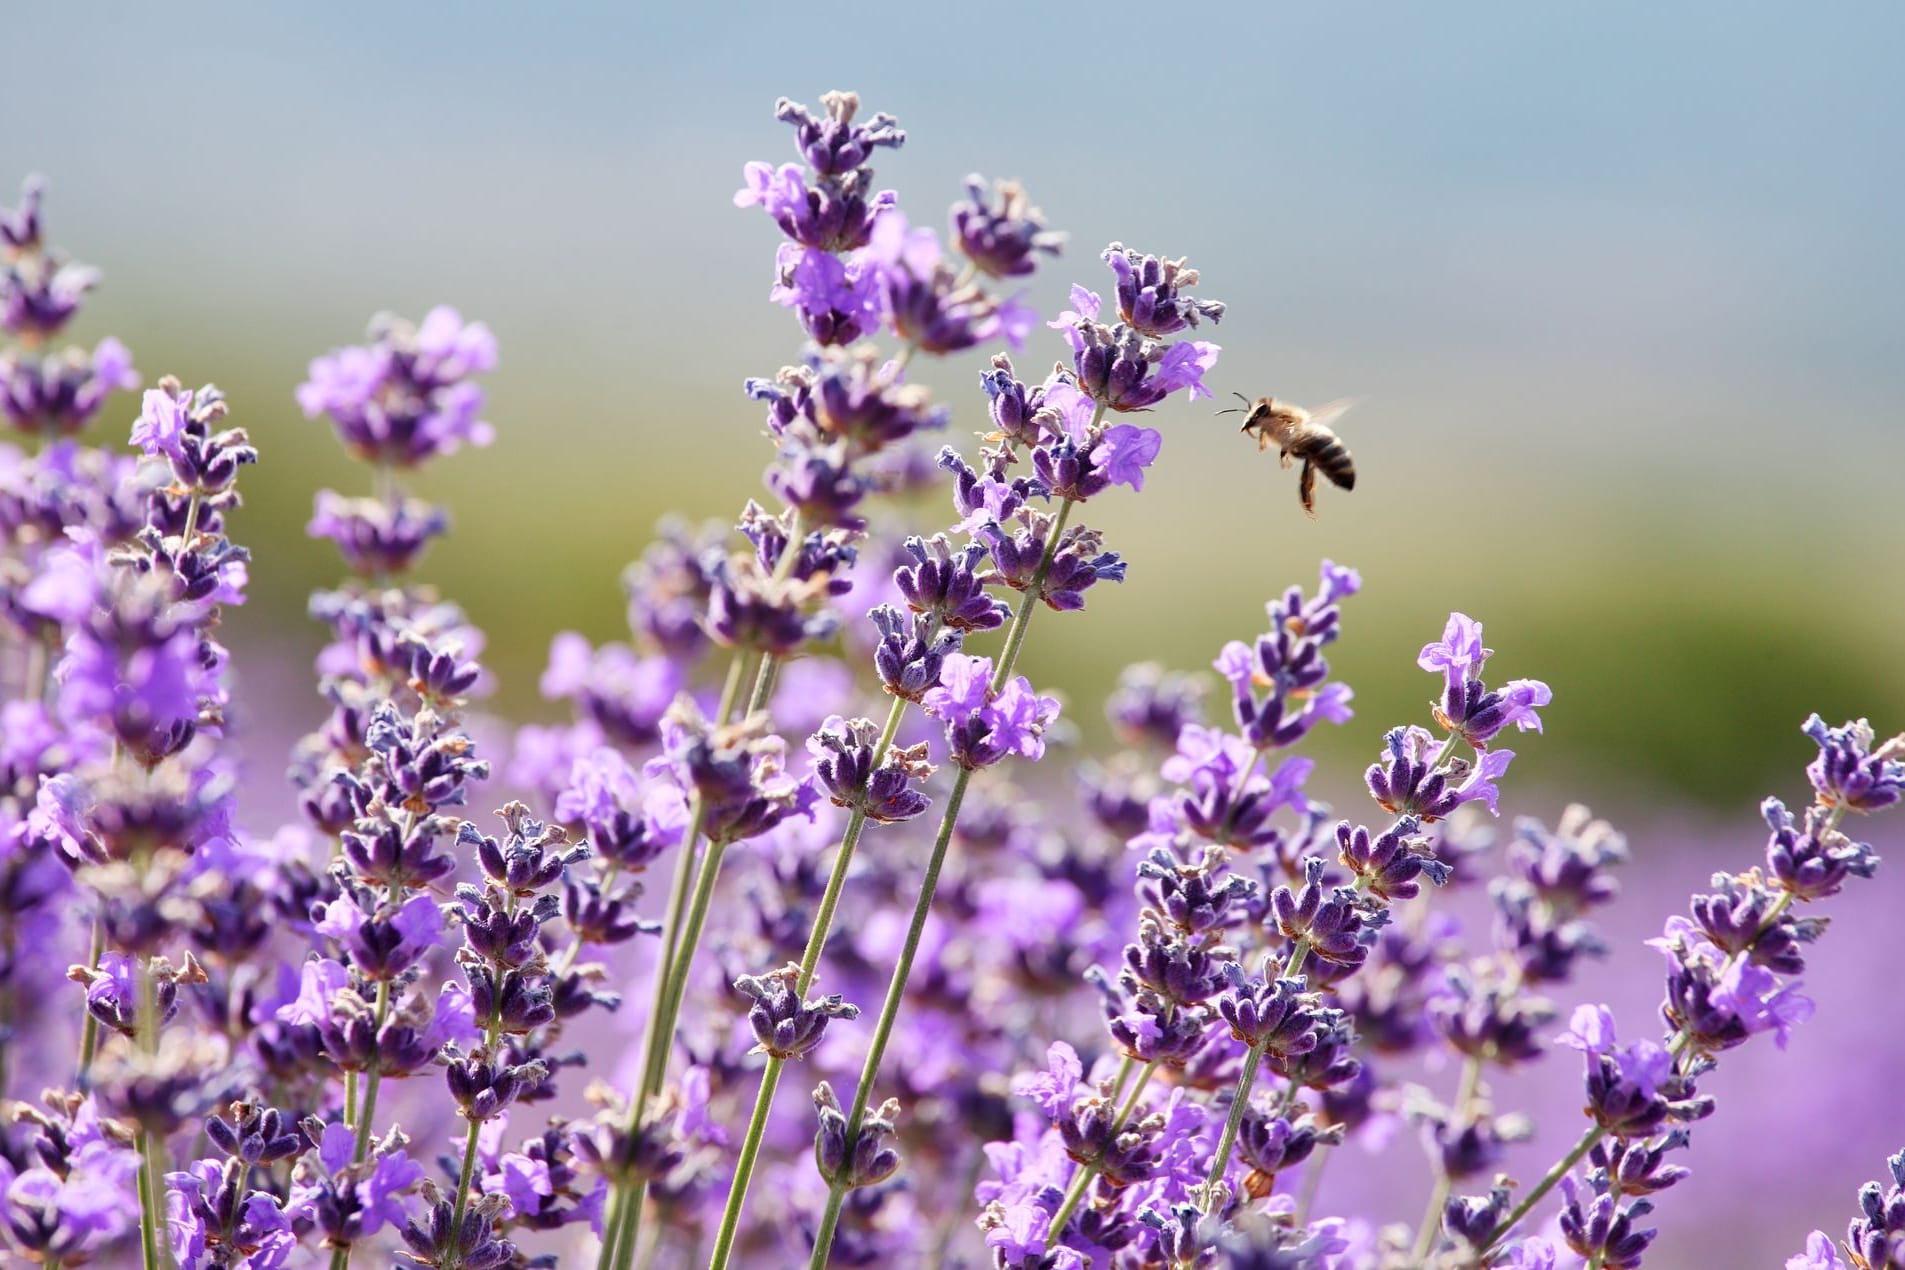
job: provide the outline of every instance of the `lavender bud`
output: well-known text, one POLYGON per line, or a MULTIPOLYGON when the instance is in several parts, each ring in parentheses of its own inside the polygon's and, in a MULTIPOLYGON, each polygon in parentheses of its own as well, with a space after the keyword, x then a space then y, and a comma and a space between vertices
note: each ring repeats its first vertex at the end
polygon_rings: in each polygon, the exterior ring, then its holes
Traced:
POLYGON ((801 973, 799 965, 791 964, 762 976, 740 976, 733 986, 754 1001, 748 1012, 748 1020, 758 1042, 754 1050, 782 1060, 803 1058, 819 1044, 830 1020, 858 1018, 859 1007, 846 1003, 838 993, 803 1002, 795 989, 801 973))
POLYGON ((812 1094, 820 1122, 815 1141, 815 1159, 822 1177, 851 1189, 876 1185, 897 1171, 902 1161, 894 1141, 900 1107, 897 1100, 889 1099, 863 1119, 856 1140, 848 1144, 848 1120, 829 1083, 822 1080, 812 1094))
POLYGON ((1004 180, 995 182, 990 200, 982 177, 973 174, 966 179, 967 200, 954 203, 950 211, 952 236, 960 251, 982 272, 996 279, 1027 276, 1035 271, 1035 252, 1057 255, 1067 235, 1044 229, 1044 214, 1031 204, 1019 182, 1004 180))
POLYGON ((1601 1264, 1613 1270, 1632 1270, 1640 1265, 1644 1253, 1658 1231, 1636 1229, 1637 1221, 1652 1211, 1652 1203, 1644 1199, 1632 1201, 1622 1208, 1615 1195, 1609 1193, 1589 1194, 1583 1191, 1571 1176, 1561 1180, 1564 1203, 1559 1218, 1560 1230, 1569 1247, 1583 1257, 1601 1257, 1601 1264))
POLYGON ((1817 714, 1812 714, 1801 730, 1820 747, 1820 753, 1807 768, 1807 774, 1823 806, 1868 812, 1890 806, 1905 796, 1905 735, 1893 738, 1874 748, 1875 732, 1864 718, 1836 728, 1828 728, 1817 714))

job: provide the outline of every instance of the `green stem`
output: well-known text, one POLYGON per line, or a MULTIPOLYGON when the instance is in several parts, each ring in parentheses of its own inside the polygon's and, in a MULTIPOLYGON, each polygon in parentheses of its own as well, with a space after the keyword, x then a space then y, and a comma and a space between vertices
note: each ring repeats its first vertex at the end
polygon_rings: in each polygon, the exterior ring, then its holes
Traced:
MULTIPOLYGON (((643 1075, 628 1108, 626 1132, 636 1132, 651 1096, 660 1092, 673 1043, 675 1021, 669 1009, 670 994, 678 960, 693 953, 684 936, 690 895, 696 891, 700 872, 697 854, 707 811, 699 795, 692 798, 690 817, 672 886, 662 939, 662 954, 645 1032, 643 1075)), ((646 1192, 646 1182, 637 1185, 619 1184, 604 1231, 596 1270, 627 1270, 632 1261, 646 1192)), ((749 658, 748 650, 737 648, 731 660, 717 712, 716 726, 726 726, 739 703, 749 658)), ((784 551, 782 561, 787 562, 793 553, 784 551)))
MULTIPOLYGON (((858 1136, 870 1096, 903 996, 967 787, 974 770, 962 767, 948 794, 940 828, 922 880, 908 934, 886 996, 856 1092, 845 1135, 850 1151, 858 1136)), ((1075 500, 1067 498, 1061 503, 1039 563, 1020 600, 989 686, 991 694, 999 692, 1010 678, 1075 500)), ((809 1270, 825 1270, 846 1189, 844 1182, 832 1178, 827 1208, 817 1235, 809 1270)), ((1104 412, 1102 404, 1094 417, 1094 425, 1104 412)))
POLYGON ((838 1185, 831 1185, 819 1228, 816 1232, 813 1255, 809 1270, 825 1270, 847 1189, 838 1185))
POLYGON ((785 1059, 771 1056, 763 1073, 756 1101, 741 1149, 709 1265, 711 1270, 720 1270, 727 1265, 738 1231, 740 1214, 745 1201, 748 1186, 760 1148, 777 1088, 786 1064, 785 1059))
POLYGON ((143 1270, 160 1270, 158 1230, 158 1220, 154 1215, 158 1209, 157 1171, 155 1167, 151 1141, 148 1131, 142 1128, 137 1131, 136 1142, 141 1161, 137 1182, 137 1187, 141 1210, 141 1256, 143 1270))
MULTIPOLYGON (((361 1163, 367 1157, 373 1130, 374 1119, 382 1077, 381 1067, 373 1061, 373 1065, 368 1069, 363 1085, 362 1105, 359 1118, 355 1123, 355 1137, 352 1162, 361 1163)), ((391 1001, 391 992, 389 980, 381 980, 378 985, 373 1036, 380 1035, 387 1019, 391 1001)))
POLYGON ((463 1218, 465 1212, 477 1154, 481 1122, 471 1118, 467 1131, 466 1142, 453 1209, 453 1215, 450 1227, 452 1232, 461 1231, 463 1218))
MULTIPOLYGON (((137 1135, 137 1145, 141 1159, 140 1193, 143 1270, 166 1270, 171 1264, 169 1241, 164 1238, 163 1142, 141 1125, 137 1135)), ((142 1048, 149 1054, 157 1053, 161 1021, 150 958, 140 957, 137 964, 138 1033, 142 1048)))
MULTIPOLYGON (((1050 1222, 1045 1240, 1048 1247, 1056 1246, 1066 1225, 1082 1200, 1091 1182, 1102 1171, 1102 1160, 1080 1167, 1069 1186, 1059 1209, 1050 1222)), ((1145 1088, 1160 1065, 1154 1060, 1143 1067, 1131 1092, 1115 1113, 1109 1133, 1115 1137, 1134 1111, 1145 1088)), ((1135 1062, 1128 1054, 1120 1073, 1119 1086, 1135 1062)))
MULTIPOLYGON (((482 1121, 472 1117, 469 1122, 450 1228, 452 1232, 461 1232, 477 1155, 482 1121)), ((499 1002, 486 1022, 482 1055, 486 1063, 493 1062, 502 1029, 501 1007, 499 1002)), ((517 907, 517 896, 512 892, 507 895, 505 906, 506 916, 514 917, 517 907)), ((504 965, 492 959, 491 972, 500 976, 504 965)), ((461 1259, 457 1258, 446 1270, 455 1270, 461 1259)))
POLYGON ((1214 1211, 1216 1204, 1216 1188, 1224 1177, 1244 1115, 1248 1107, 1248 1099, 1266 1049, 1258 1044, 1249 1048, 1209 1172, 1206 1178, 1201 1206, 1206 1213, 1214 1211))
POLYGON ((598 1270, 611 1265, 624 1225, 629 1201, 633 1198, 639 1198, 645 1188, 639 1187, 616 1186, 612 1189, 607 1208, 603 1228, 601 1247, 598 1257, 598 1270))
MULTIPOLYGON (((689 897, 698 875, 698 852, 706 811, 700 796, 692 798, 690 820, 683 837, 681 854, 673 880, 662 939, 662 958, 656 976, 644 1047, 643 1078, 629 1109, 629 1124, 632 1129, 639 1121, 648 1096, 659 1090, 672 1040, 672 1020, 666 1020, 667 995, 681 941, 689 897)), ((746 650, 737 650, 731 661, 715 722, 718 727, 726 724, 738 701, 748 658, 746 650)))
POLYGON ((1490 1247, 1482 1254, 1481 1261, 1486 1265, 1500 1250, 1500 1244, 1509 1232, 1602 1138, 1606 1131, 1598 1125, 1591 1125, 1576 1143, 1543 1177, 1494 1231, 1489 1241, 1490 1247))
POLYGON ((195 535, 201 506, 201 492, 195 487, 191 493, 181 538, 188 550, 195 535))
MULTIPOLYGON (((711 905, 723 858, 730 843, 725 838, 709 842, 689 910, 679 953, 676 958, 666 995, 664 1023, 671 1039, 687 989, 687 982, 711 905)), ((660 1092, 660 1082, 658 1078, 651 1093, 660 1092)), ((663 1071, 668 1047, 663 1046, 663 1071)))
MULTIPOLYGON (((725 1267, 738 1231, 738 1224, 785 1060, 770 1056, 764 1072, 747 1133, 743 1142, 711 1260, 711 1270, 725 1267)), ((812 984, 866 819, 865 809, 857 807, 852 812, 835 855, 828 881, 803 954, 795 989, 796 995, 803 998, 812 984)), ((877 770, 890 749, 909 704, 905 698, 896 696, 873 754, 872 769, 877 770)))
MULTIPOLYGON (((845 1135, 849 1157, 860 1132, 869 1099, 892 1032, 929 914, 937 883, 951 844, 956 821, 974 769, 962 767, 948 793, 940 827, 926 867, 908 931, 887 991, 855 1093, 845 1135)), ((833 1233, 847 1187, 840 1179, 831 1179, 828 1210, 817 1236, 810 1265, 813 1270, 825 1270, 830 1255, 833 1233)))
MULTIPOLYGON (((614 1251, 614 1264, 621 1270, 627 1270, 632 1263, 640 1237, 641 1222, 646 1196, 646 1182, 631 1189, 622 1227, 617 1233, 614 1251)), ((660 1241, 658 1236, 654 1244, 660 1241)))

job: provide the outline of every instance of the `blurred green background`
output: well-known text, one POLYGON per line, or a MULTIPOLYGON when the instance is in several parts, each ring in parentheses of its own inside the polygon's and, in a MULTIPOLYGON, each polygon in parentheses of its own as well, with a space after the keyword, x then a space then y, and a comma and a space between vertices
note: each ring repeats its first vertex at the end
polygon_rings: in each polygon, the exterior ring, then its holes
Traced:
MULTIPOLYGON (((124 337, 146 376, 218 381, 264 453, 235 533, 256 548, 254 602, 230 621, 242 668, 295 683, 315 645, 302 597, 337 574, 333 553, 301 536, 315 488, 363 486, 323 425, 302 421, 290 397, 309 357, 360 337, 370 313, 448 302, 494 326, 504 361, 489 383, 497 445, 441 462, 423 487, 452 505, 456 530, 423 567, 490 632, 504 711, 530 717, 547 638, 564 627, 611 639, 623 631, 617 575, 665 511, 726 518, 752 493, 769 455, 739 382, 797 358, 797 327, 765 299, 776 236, 762 214, 729 206, 744 160, 793 157, 772 101, 853 87, 908 128, 908 146, 876 164, 915 222, 939 226, 967 171, 1021 178, 1072 246, 1032 291, 1049 316, 1073 279, 1103 290, 1106 241, 1190 258, 1228 310, 1214 389, 1295 399, 1365 398, 1343 424, 1361 475, 1353 496, 1325 489, 1318 522, 1303 519, 1288 475, 1199 403, 1158 412, 1166 449, 1142 497, 1110 497, 1092 515, 1132 564, 1127 584, 1092 592, 1089 617, 1043 627, 1026 664, 1091 716, 1120 664, 1143 657, 1205 666, 1221 641, 1257 631, 1264 599, 1329 556, 1365 573, 1338 665, 1360 694, 1358 725, 1322 739, 1324 760, 1368 761, 1382 727, 1419 718, 1433 685, 1412 660, 1454 607, 1485 620, 1498 675, 1546 678, 1557 699, 1522 771, 1538 785, 1617 807, 1663 796, 1732 806, 1793 784, 1807 712, 1905 725, 1897 412, 1904 374, 1898 77, 1905 11, 1888 5, 1520 6, 1209 6, 1167 19, 1155 8, 1011 6, 631 10, 502 6, 40 6, 11 12, 0 106, 0 185, 44 171, 53 238, 107 273, 77 335, 124 337)), ((922 368, 968 434, 984 426, 977 358, 922 368)), ((1040 370, 1063 346, 1042 330, 1019 366, 1040 370)))

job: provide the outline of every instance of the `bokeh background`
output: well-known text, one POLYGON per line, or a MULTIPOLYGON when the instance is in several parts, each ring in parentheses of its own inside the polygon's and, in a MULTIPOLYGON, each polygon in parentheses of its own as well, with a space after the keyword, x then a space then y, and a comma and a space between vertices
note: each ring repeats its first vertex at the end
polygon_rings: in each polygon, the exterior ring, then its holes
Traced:
MULTIPOLYGON (((1072 247, 1031 292, 1049 317, 1072 279, 1102 288, 1105 242, 1189 257, 1228 310, 1213 388, 1296 399, 1364 398, 1341 428, 1358 458, 1359 489, 1302 518, 1290 477, 1201 405, 1159 412, 1166 450, 1141 497, 1106 500, 1100 522, 1132 565, 1125 587, 1097 589, 1070 645, 1034 639, 1025 665, 1090 718, 1121 664, 1145 656, 1193 667, 1258 626, 1263 599, 1330 556, 1365 574, 1337 662, 1360 696, 1358 724, 1318 740, 1345 795, 1385 725, 1418 717, 1431 686, 1412 659, 1453 607, 1485 620, 1500 672, 1554 685, 1547 733, 1517 763, 1520 808, 1551 814, 1575 797, 1624 823, 1652 882, 1622 912, 1636 934, 1712 868, 1745 866, 1763 793, 1797 797, 1806 713, 1905 726, 1905 540, 1897 526, 1905 294, 1899 77, 1905 11, 1889 5, 1203 6, 1194 12, 1118 6, 556 7, 456 6, 21 7, 8 14, 0 102, 0 187, 44 171, 54 238, 107 272, 76 336, 125 338, 144 373, 220 383, 263 452, 237 525, 256 553, 254 599, 229 622, 243 675, 274 684, 305 683, 316 640, 302 598, 335 575, 331 548, 302 538, 315 488, 357 481, 324 425, 302 420, 290 397, 309 357, 359 337, 370 313, 450 302, 496 329, 504 360, 489 382, 497 444, 438 465, 424 491, 452 503, 457 530, 423 568, 490 632, 502 714, 537 718, 536 676, 555 630, 615 637, 623 619, 617 575, 664 512, 724 518, 753 492, 769 455, 740 383, 797 357, 796 327, 766 299, 775 234, 759 213, 729 206, 744 160, 791 157, 771 102, 847 86, 900 118, 911 139, 876 165, 916 222, 939 225, 966 172, 1021 178, 1072 247)), ((1794 1129, 1760 1114, 1805 1096, 1789 1125, 1823 1122, 1878 1087, 1793 1075, 1897 1047, 1897 1007, 1860 996, 1894 949, 1872 926, 1905 895, 1892 880, 1863 904, 1868 935, 1816 959, 1858 1019, 1736 1078, 1737 1149, 1796 1153, 1794 1129)), ((1802 1194, 1729 1215, 1785 1252, 1810 1224, 1836 1226, 1905 1129, 1887 1101, 1822 1156, 1802 1194)), ((968 433, 983 426, 976 360, 923 368, 968 433)), ((1042 331, 1020 366, 1038 367, 1063 347, 1042 331)))

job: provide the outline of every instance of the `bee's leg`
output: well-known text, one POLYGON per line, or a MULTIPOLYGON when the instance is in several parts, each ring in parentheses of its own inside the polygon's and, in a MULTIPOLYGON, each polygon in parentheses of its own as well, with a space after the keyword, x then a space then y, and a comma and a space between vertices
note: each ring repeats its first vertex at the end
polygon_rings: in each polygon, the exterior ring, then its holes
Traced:
POLYGON ((1314 519, 1315 516, 1315 497, 1316 469, 1313 462, 1306 459, 1302 466, 1299 481, 1299 497, 1305 512, 1314 519))
POLYGON ((1269 442, 1269 438, 1268 434, 1260 431, 1257 438, 1259 453, 1263 452, 1267 449, 1269 442))

